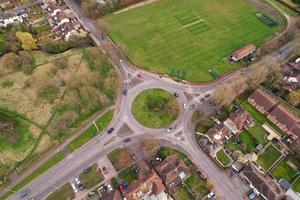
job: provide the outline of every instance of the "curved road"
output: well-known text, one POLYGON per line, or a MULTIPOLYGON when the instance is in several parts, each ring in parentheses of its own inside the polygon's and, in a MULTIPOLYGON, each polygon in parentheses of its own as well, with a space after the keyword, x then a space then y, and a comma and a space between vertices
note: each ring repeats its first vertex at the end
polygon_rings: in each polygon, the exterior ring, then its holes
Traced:
MULTIPOLYGON (((125 136, 121 136, 122 126, 127 125, 133 133, 129 136, 133 139, 131 142, 135 142, 145 134, 150 134, 161 141, 162 145, 171 146, 184 151, 200 170, 207 175, 208 178, 213 181, 214 188, 220 198, 226 200, 239 200, 243 199, 244 191, 239 185, 235 185, 229 178, 204 152, 198 145, 193 133, 191 119, 194 111, 181 108, 181 112, 177 120, 171 126, 176 125, 177 128, 171 133, 166 133, 165 129, 155 129, 147 128, 139 124, 134 118, 131 112, 131 106, 134 99, 139 93, 147 89, 154 88, 161 88, 172 93, 176 91, 179 95, 178 100, 181 104, 193 105, 200 106, 199 99, 205 96, 205 94, 212 93, 213 89, 217 84, 221 84, 226 80, 240 74, 242 70, 231 73, 216 81, 210 84, 198 85, 193 85, 176 82, 166 77, 160 77, 156 74, 136 68, 120 54, 111 41, 107 36, 103 36, 102 32, 96 28, 91 20, 85 16, 76 3, 72 0, 66 0, 66 4, 72 9, 86 29, 90 31, 92 37, 99 47, 108 54, 115 68, 119 70, 123 79, 123 84, 122 88, 128 90, 128 94, 124 95, 120 94, 117 101, 116 112, 110 126, 116 128, 112 134, 102 133, 78 150, 72 153, 59 163, 48 171, 36 179, 24 188, 32 190, 27 199, 35 198, 39 200, 44 198, 65 183, 70 181, 84 169, 103 157, 109 152, 116 148, 124 145, 123 140, 125 136), (137 77, 137 74, 141 74, 141 78, 137 77), (193 97, 189 99, 186 94, 193 97)), ((272 55, 276 59, 278 55, 282 61, 289 54, 282 54, 276 52, 272 55)), ((16 200, 21 200, 19 192, 9 199, 16 200)), ((292 44, 288 44, 286 48, 292 48, 292 44)))

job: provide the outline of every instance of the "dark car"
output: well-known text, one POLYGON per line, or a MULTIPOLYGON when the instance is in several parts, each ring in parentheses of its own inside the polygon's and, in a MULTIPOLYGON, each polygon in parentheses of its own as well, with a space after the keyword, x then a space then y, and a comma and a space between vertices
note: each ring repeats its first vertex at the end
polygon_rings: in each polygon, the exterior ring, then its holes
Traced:
POLYGON ((189 109, 192 110, 195 108, 195 104, 192 104, 189 109))
POLYGON ((206 94, 205 97, 206 98, 210 97, 210 94, 206 94))
POLYGON ((127 92, 129 91, 125 90, 123 92, 124 95, 127 95, 127 92))
POLYGON ((110 134, 114 131, 114 130, 113 126, 112 128, 108 129, 107 133, 110 134))
POLYGON ((84 173, 89 173, 92 169, 92 167, 87 167, 89 168, 84 169, 84 173))
POLYGON ((175 92, 174 93, 173 95, 176 97, 179 97, 179 94, 175 92))
POLYGON ((126 144, 126 142, 130 142, 131 140, 131 138, 126 138, 123 140, 126 144))
POLYGON ((30 195, 31 190, 29 189, 27 189, 25 190, 20 193, 20 197, 23 198, 27 196, 29 193, 30 195))

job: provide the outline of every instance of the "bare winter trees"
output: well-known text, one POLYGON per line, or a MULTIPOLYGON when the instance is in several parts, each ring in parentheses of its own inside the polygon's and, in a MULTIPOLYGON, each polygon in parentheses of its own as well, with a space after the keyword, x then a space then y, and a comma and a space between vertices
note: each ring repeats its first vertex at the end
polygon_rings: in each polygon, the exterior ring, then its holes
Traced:
POLYGON ((278 63, 270 56, 267 56, 259 62, 251 66, 246 69, 241 71, 241 74, 230 79, 226 81, 222 84, 219 84, 215 89, 213 96, 214 101, 222 106, 227 106, 231 104, 235 98, 244 92, 249 88, 255 88, 259 84, 263 82, 268 78, 273 76, 276 73, 280 72, 280 68, 278 63))

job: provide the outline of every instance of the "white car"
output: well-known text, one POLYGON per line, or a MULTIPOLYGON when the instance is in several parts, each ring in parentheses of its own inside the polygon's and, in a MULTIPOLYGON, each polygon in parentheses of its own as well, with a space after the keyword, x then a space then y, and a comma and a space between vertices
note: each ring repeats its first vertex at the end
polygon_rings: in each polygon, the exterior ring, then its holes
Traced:
POLYGON ((184 103, 183 105, 184 109, 187 109, 187 105, 184 103))
POLYGON ((107 187, 107 191, 110 192, 114 189, 112 187, 111 184, 108 184, 107 187))
POLYGON ((78 190, 75 185, 76 184, 72 183, 71 186, 74 192, 77 193, 78 191, 78 190))
POLYGON ((78 184, 80 184, 81 183, 77 177, 75 179, 75 183, 78 184))

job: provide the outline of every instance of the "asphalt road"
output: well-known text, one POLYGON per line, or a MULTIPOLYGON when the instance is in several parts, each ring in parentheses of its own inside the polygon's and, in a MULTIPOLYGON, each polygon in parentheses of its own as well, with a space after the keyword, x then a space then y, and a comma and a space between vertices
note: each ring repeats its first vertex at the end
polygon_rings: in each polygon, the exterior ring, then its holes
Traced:
MULTIPOLYGON (((44 199, 45 197, 65 183, 70 181, 84 169, 103 157, 112 150, 123 145, 123 137, 118 134, 125 123, 133 132, 131 136, 133 142, 137 142, 139 138, 146 134, 150 134, 161 141, 162 145, 171 146, 179 150, 184 151, 195 164, 214 184, 214 189, 222 200, 238 200, 243 199, 244 191, 239 185, 235 185, 223 171, 219 169, 215 163, 210 159, 198 145, 193 132, 193 128, 191 121, 193 111, 182 107, 180 115, 176 121, 171 126, 178 126, 172 133, 166 133, 165 129, 152 129, 144 127, 137 122, 132 115, 131 110, 131 106, 135 96, 146 89, 155 88, 162 88, 172 93, 176 91, 179 95, 178 100, 182 106, 184 104, 191 105, 200 106, 201 102, 197 101, 207 93, 211 93, 217 84, 221 84, 226 80, 240 74, 240 70, 223 77, 217 81, 209 84, 199 85, 192 85, 176 82, 166 77, 159 77, 159 75, 146 71, 138 69, 121 55, 107 36, 103 35, 100 30, 95 27, 93 22, 83 14, 76 3, 72 0, 66 0, 66 4, 73 10, 81 22, 90 33, 98 46, 105 52, 109 52, 110 58, 116 69, 118 69, 123 79, 123 88, 128 89, 128 94, 124 95, 120 92, 117 102, 115 115, 109 127, 114 127, 115 131, 109 135, 104 132, 76 151, 69 155, 62 161, 45 173, 26 186, 24 189, 30 189, 31 193, 24 199, 44 199), (194 98, 190 100, 184 95, 188 93, 194 98), (141 78, 137 77, 137 73, 141 75, 141 78)), ((284 60, 289 53, 278 52, 273 54, 274 59, 284 60)), ((20 200, 20 191, 9 199, 20 200)), ((292 49, 293 45, 289 44, 288 48, 292 49)))

